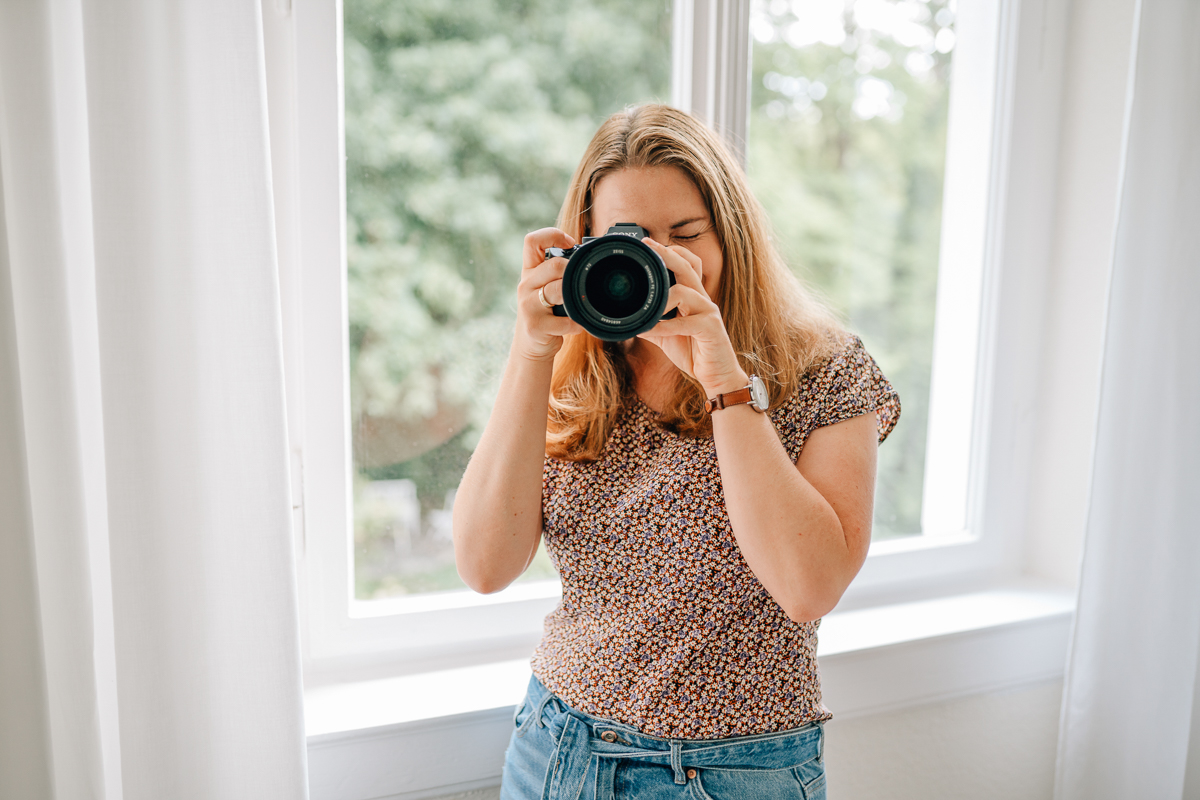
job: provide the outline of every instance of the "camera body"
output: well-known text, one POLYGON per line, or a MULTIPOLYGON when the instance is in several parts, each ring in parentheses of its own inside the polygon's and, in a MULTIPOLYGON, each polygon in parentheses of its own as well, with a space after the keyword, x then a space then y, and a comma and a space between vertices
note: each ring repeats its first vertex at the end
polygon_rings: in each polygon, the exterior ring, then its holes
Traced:
POLYGON ((556 316, 569 316, 595 337, 607 341, 623 341, 651 329, 659 320, 675 317, 675 309, 664 315, 668 292, 676 279, 657 253, 641 241, 646 235, 644 229, 633 223, 619 223, 599 237, 584 237, 580 244, 571 248, 546 248, 545 258, 566 257, 568 261, 563 278, 563 305, 553 307, 556 316))

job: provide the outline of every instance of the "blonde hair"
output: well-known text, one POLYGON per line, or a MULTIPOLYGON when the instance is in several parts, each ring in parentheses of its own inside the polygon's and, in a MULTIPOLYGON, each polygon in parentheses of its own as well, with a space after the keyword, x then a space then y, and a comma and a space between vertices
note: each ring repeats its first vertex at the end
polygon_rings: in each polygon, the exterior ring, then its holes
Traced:
MULTIPOLYGON (((763 378, 769 389, 772 408, 787 400, 809 368, 829 357, 839 345, 842 329, 838 320, 799 283, 773 246, 765 213, 750 191, 743 171, 715 133, 694 117, 668 106, 654 104, 629 108, 610 117, 596 132, 573 177, 557 225, 577 241, 591 232, 591 209, 597 184, 604 176, 627 168, 678 167, 691 179, 704 199, 723 253, 724 263, 716 301, 742 368, 763 378)), ((568 460, 597 460, 633 388, 632 373, 621 347, 582 333, 567 336, 554 364, 549 407, 546 454, 568 460)), ((700 383, 681 371, 675 391, 659 417, 662 424, 684 437, 710 435, 712 423, 704 409, 704 392, 700 383)))

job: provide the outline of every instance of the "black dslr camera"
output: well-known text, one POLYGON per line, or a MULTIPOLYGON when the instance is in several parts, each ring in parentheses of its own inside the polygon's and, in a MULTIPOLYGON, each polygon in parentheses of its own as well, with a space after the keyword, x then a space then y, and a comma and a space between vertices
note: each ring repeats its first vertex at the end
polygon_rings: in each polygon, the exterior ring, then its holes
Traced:
POLYGON ((637 224, 621 223, 610 228, 602 237, 583 237, 582 243, 569 249, 546 248, 545 258, 569 257, 563 279, 563 305, 553 306, 555 316, 569 316, 595 337, 607 341, 623 341, 651 329, 660 320, 676 316, 675 309, 664 315, 669 288, 676 283, 673 273, 667 269, 661 257, 642 241, 647 233, 637 224))

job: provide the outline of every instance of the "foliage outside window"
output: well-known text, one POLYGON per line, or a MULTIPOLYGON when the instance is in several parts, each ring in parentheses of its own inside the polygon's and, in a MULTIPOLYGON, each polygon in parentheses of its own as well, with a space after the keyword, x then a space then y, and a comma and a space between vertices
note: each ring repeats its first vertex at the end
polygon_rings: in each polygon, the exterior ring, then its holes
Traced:
MULTIPOLYGON (((669 100, 671 4, 665 0, 459 0, 346 0, 344 12, 347 232, 354 496, 355 587, 359 600, 459 588, 450 542, 449 510, 465 464, 488 416, 511 338, 523 235, 554 223, 568 180, 592 133, 605 116, 630 103, 669 100)), ((905 418, 882 450, 876 505, 876 539, 919 532, 946 125, 949 55, 953 47, 953 0, 755 0, 752 11, 753 73, 748 161, 751 181, 773 220, 779 245, 799 274, 822 291, 864 340, 902 396, 905 418)), ((543 551, 521 580, 555 577, 543 551)))
POLYGON ((772 220, 778 245, 799 275, 818 288, 865 344, 900 393, 903 418, 879 453, 874 540, 919 533, 929 399, 948 110, 950 59, 954 44, 954 0, 754 0, 751 12, 753 58, 748 150, 748 177, 772 220))
MULTIPOLYGON (((454 490, 489 413, 511 337, 524 234, 554 224, 569 178, 594 130, 604 118, 627 104, 670 99, 670 2, 638 0, 422 0, 346 0, 344 22, 351 400, 353 425, 356 595, 361 599, 462 587, 455 571, 449 536, 449 510, 454 490)), ((555 577, 543 552, 522 579, 555 577)))

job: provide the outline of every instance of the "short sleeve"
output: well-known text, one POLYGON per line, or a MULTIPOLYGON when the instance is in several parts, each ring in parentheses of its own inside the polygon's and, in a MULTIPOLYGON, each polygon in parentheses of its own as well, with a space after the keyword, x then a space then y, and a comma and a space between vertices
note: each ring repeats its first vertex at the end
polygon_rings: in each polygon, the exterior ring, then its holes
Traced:
POLYGON ((805 440, 813 430, 853 418, 873 411, 876 416, 878 440, 881 444, 896 425, 900 415, 899 396, 857 336, 849 335, 841 349, 825 362, 811 369, 802 380, 793 397, 776 412, 774 422, 793 461, 797 458, 805 440))

